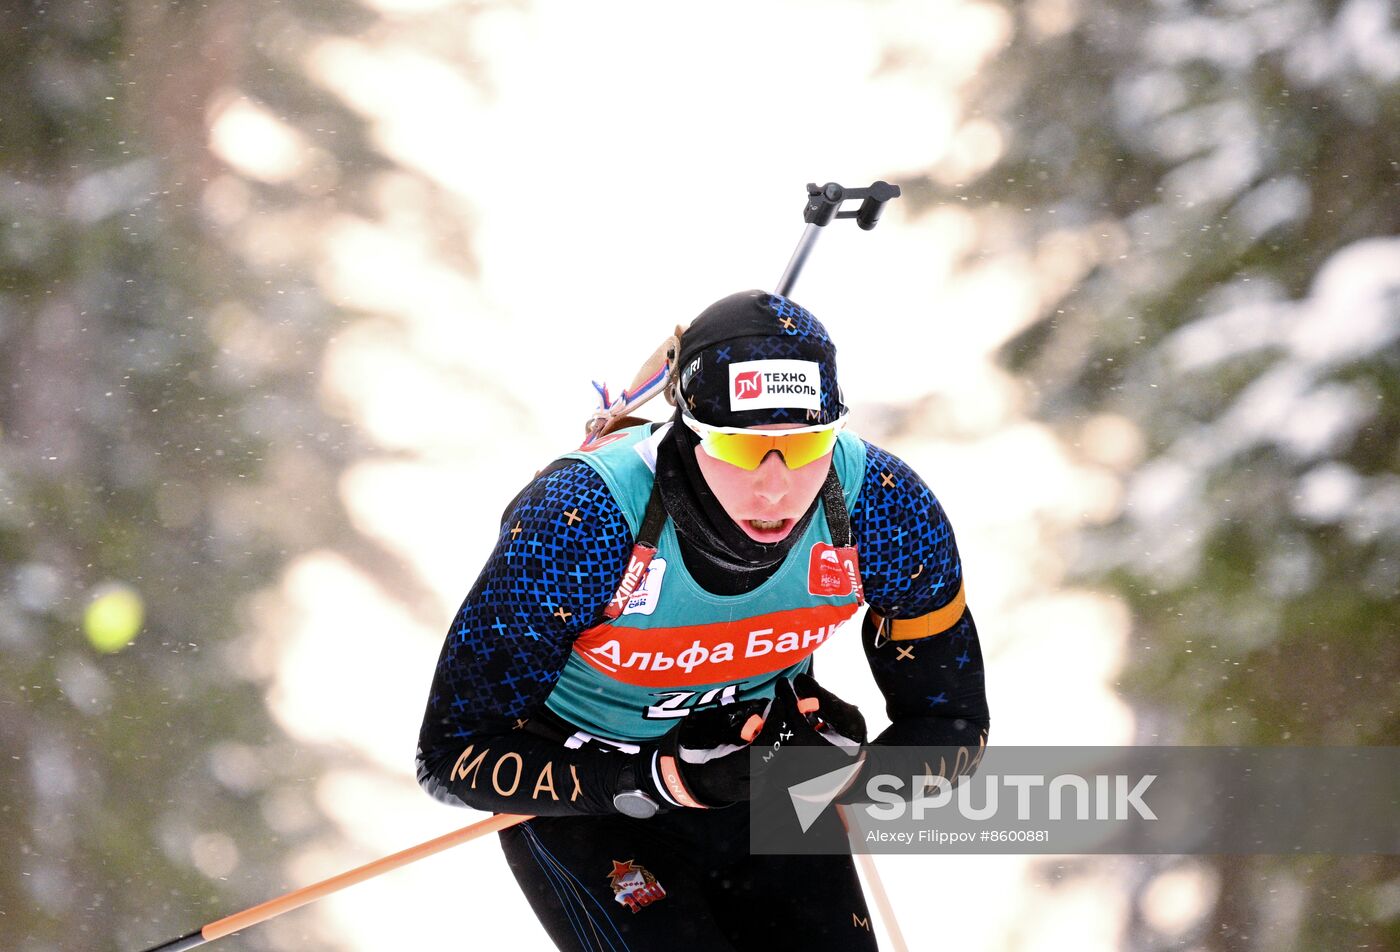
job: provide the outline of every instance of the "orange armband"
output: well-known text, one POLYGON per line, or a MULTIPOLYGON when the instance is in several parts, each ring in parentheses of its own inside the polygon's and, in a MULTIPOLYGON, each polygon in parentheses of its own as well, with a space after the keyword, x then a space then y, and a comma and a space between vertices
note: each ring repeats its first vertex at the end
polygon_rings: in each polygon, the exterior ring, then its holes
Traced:
POLYGON ((965 591, 962 581, 952 600, 945 605, 921 616, 908 619, 897 618, 887 619, 871 608, 869 615, 877 630, 883 630, 890 641, 903 641, 919 639, 943 633, 951 628, 961 619, 966 607, 965 591))

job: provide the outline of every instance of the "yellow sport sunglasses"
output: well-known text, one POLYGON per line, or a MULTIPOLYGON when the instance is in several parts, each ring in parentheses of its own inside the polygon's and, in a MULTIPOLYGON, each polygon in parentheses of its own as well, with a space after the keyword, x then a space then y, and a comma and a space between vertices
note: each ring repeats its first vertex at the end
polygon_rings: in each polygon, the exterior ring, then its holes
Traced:
POLYGON ((823 457, 833 449, 839 432, 847 422, 845 415, 830 423, 816 426, 779 430, 760 430, 744 428, 710 426, 697 420, 687 412, 682 412, 682 421, 700 437, 700 446, 711 457, 749 471, 756 470, 770 451, 778 451, 788 469, 797 469, 823 457))

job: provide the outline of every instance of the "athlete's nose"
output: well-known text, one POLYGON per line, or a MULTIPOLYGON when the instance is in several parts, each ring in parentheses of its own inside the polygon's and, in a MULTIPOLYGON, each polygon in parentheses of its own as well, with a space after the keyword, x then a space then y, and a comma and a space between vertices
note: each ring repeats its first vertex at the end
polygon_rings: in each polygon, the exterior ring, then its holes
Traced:
POLYGON ((760 464, 756 472, 757 478, 754 487, 754 493, 761 500, 770 505, 776 505, 785 497, 790 487, 790 471, 778 450, 770 450, 760 464))

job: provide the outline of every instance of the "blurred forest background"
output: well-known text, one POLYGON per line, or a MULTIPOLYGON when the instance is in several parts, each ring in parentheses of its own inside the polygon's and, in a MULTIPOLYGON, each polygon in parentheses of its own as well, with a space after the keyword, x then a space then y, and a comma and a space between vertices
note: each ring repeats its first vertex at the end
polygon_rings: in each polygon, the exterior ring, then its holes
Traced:
MULTIPOLYGON (((277 713, 278 642, 290 572, 372 580, 414 622, 440 631, 475 571, 464 564, 427 579, 345 498, 357 461, 405 456, 429 432, 477 425, 499 442, 530 423, 523 396, 487 370, 395 431, 373 415, 453 367, 431 329, 416 344, 421 360, 387 386, 326 362, 347 339, 392 334, 400 312, 425 309, 460 323, 486 250, 471 202, 451 186, 470 150, 509 164, 515 145, 442 116, 443 155, 418 165, 396 152, 382 116, 410 108, 375 70, 391 69, 489 101, 494 89, 468 38, 528 4, 298 1, 51 0, 0 7, 0 838, 0 948, 22 951, 145 947, 309 880, 290 858, 342 837, 315 786, 350 751, 329 736, 298 736, 277 713), (408 23, 415 43, 382 44, 375 59, 363 52, 408 23), (359 223, 391 226, 411 242, 406 252, 359 223), (374 283, 368 264, 397 267, 404 284, 374 283), (309 569, 300 557, 335 552, 309 569)), ((937 57, 918 37, 973 20, 996 25, 990 57, 961 84, 948 147, 873 173, 904 185, 904 217, 955 212, 967 225, 948 266, 960 274, 1012 263, 1035 281, 1029 313, 997 353, 1024 415, 1054 432, 1064 453, 1114 480, 1113 503, 1087 520, 1068 515, 1046 541, 1069 558, 1068 582, 1110 591, 1131 613, 1124 667, 1115 677, 1139 743, 1365 745, 1400 743, 1400 20, 1388 0, 1035 0, 1018 4, 866 3, 891 39, 868 73, 920 78, 937 57)), ((1393 857, 1160 857, 1129 864, 1119 948, 1229 950, 1400 949, 1400 865, 1393 857), (1162 916, 1161 894, 1183 868, 1207 894, 1191 916, 1162 916)), ((534 318, 530 288, 474 325, 471 348, 502 364, 534 318)), ((950 398, 918 394, 880 411, 889 428, 948 435, 964 424, 950 398)), ((303 917, 226 940, 242 950, 329 947, 341 939, 318 919, 303 917)), ((528 458, 483 489, 483 527, 542 459, 528 458)), ((801 183, 825 170, 817 140, 780 198, 795 241, 801 183)), ((607 146, 573 138, 530 160, 565 175, 572 150, 607 146)), ((1084 857, 1044 873, 1062 883, 1106 861, 1084 857)), ((746 124, 736 146, 753 149, 766 130, 746 124)), ((385 771, 409 771, 411 737, 385 771)), ((948 319, 913 300, 908 320, 948 319)), ((663 169, 676 159, 663 147, 640 160, 663 169)), ((540 84, 566 84, 539 58, 540 84)), ((1069 707, 1062 744, 1078 741, 1069 707)))

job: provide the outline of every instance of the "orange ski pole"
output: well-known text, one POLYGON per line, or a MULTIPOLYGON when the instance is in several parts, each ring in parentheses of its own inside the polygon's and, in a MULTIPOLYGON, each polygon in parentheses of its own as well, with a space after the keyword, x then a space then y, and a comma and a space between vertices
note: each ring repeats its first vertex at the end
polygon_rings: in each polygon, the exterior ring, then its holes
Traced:
POLYGON ((492 832, 496 832, 530 819, 529 815, 499 814, 463 828, 374 861, 314 884, 293 891, 205 925, 199 930, 157 946, 150 947, 143 952, 182 952, 265 921, 347 887, 390 871, 492 832))

